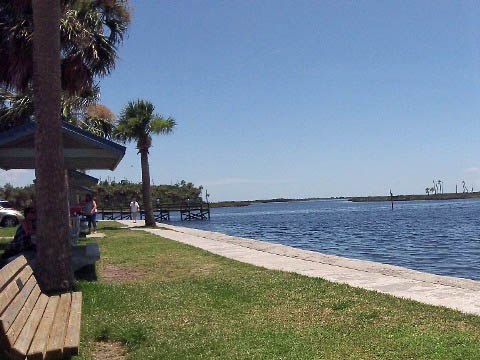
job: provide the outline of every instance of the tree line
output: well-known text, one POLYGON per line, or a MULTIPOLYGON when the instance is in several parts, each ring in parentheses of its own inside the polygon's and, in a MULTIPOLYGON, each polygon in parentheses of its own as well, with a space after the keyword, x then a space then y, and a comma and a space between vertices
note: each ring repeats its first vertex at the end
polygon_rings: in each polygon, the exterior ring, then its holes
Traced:
MULTIPOLYGON (((115 208, 128 206, 132 198, 136 198, 140 205, 144 205, 142 183, 135 183, 124 180, 120 182, 110 181, 103 181, 92 188, 96 195, 98 208, 115 208)), ((151 191, 152 205, 154 208, 158 205, 177 204, 188 202, 193 203, 197 203, 202 201, 202 186, 196 187, 193 183, 182 180, 182 181, 173 185, 150 185, 151 191)))
MULTIPOLYGON (((119 182, 104 180, 97 185, 91 188, 97 200, 97 204, 99 208, 118 208, 127 207, 134 196, 143 208, 144 204, 143 197, 142 184, 123 180, 119 182)), ((159 204, 178 204, 187 202, 194 203, 202 202, 202 186, 196 186, 192 183, 183 180, 173 185, 151 185, 153 209, 159 204)), ((0 198, 8 201, 15 208, 22 211, 25 207, 30 206, 35 203, 35 187, 33 184, 25 187, 16 187, 8 183, 0 188, 0 198)))

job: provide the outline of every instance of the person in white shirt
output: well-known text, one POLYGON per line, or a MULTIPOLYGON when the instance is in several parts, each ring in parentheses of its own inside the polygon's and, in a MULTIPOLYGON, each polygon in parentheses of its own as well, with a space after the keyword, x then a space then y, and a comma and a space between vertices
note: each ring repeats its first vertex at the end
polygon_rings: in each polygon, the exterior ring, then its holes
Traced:
POLYGON ((130 204, 131 215, 131 219, 132 219, 135 224, 136 222, 137 214, 140 210, 140 208, 138 202, 137 203, 136 198, 133 198, 130 204))

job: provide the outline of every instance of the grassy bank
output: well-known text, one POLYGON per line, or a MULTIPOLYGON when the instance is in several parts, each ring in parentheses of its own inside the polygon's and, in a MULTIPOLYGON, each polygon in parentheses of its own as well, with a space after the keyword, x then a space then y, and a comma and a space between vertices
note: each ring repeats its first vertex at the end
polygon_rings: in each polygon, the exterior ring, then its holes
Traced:
MULTIPOLYGON (((477 359, 480 352, 480 317, 470 316, 454 311, 399 299, 390 296, 284 272, 267 270, 223 258, 198 249, 143 232, 120 229, 117 223, 110 222, 99 225, 106 238, 98 239, 101 249, 101 260, 97 265, 98 279, 93 281, 81 280, 77 285, 83 293, 83 308, 81 354, 76 359, 104 359, 124 353, 127 359, 371 359, 477 359)), ((111 357, 116 360, 124 357, 111 357)))

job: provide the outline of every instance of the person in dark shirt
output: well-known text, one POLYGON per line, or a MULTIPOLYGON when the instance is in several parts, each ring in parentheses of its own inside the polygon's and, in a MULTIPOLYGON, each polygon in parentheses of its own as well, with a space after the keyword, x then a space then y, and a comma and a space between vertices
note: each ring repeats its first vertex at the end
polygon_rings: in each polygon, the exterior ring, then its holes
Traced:
POLYGON ((2 256, 4 259, 8 258, 24 253, 28 253, 33 254, 36 250, 36 229, 35 222, 36 218, 35 209, 32 207, 28 207, 24 209, 24 220, 20 224, 16 232, 12 241, 8 243, 2 256))
POLYGON ((92 226, 93 224, 93 232, 96 233, 96 219, 97 207, 95 199, 92 195, 88 194, 86 196, 86 203, 84 206, 84 213, 87 220, 88 221, 89 233, 91 233, 92 226))

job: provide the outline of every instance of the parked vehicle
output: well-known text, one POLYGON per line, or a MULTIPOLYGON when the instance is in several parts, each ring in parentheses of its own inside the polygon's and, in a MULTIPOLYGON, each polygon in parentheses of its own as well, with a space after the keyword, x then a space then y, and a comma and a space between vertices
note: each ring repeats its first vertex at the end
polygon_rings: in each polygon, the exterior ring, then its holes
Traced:
POLYGON ((13 206, 6 200, 4 200, 0 199, 0 207, 8 209, 13 209, 13 206))
POLYGON ((0 225, 3 227, 15 226, 19 224, 20 221, 24 219, 23 215, 18 211, 14 209, 10 208, 7 208, 2 206, 1 201, 0 203, 0 225))

